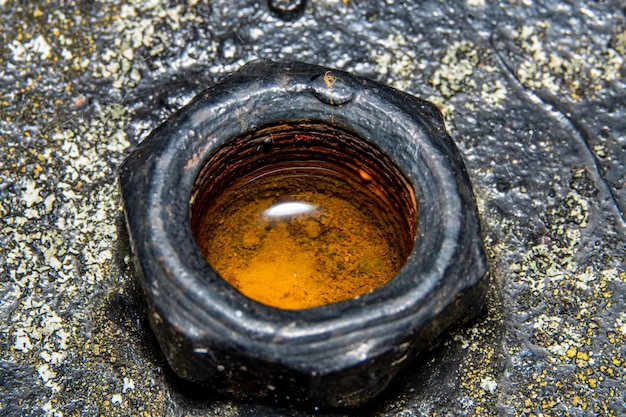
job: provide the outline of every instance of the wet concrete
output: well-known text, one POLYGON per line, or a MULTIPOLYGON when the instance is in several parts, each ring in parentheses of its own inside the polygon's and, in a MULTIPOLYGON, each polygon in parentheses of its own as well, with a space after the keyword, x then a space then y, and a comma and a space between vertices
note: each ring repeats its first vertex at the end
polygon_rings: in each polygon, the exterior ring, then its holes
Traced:
POLYGON ((416 2, 310 1, 301 16, 284 20, 263 2, 203 2, 115 1, 98 3, 71 1, 24 3, 0 0, 2 17, 0 117, 0 414, 5 415, 306 415, 310 413, 344 415, 621 415, 625 413, 626 312, 622 311, 626 296, 625 248, 626 170, 625 64, 626 36, 623 6, 618 2, 555 2, 469 0, 446 4, 435 1, 416 2), (195 390, 173 377, 153 340, 138 303, 115 175, 118 165, 134 144, 203 88, 255 58, 301 60, 362 74, 438 104, 445 115, 448 128, 464 155, 477 197, 494 279, 486 312, 471 324, 451 330, 416 361, 377 402, 360 411, 291 409, 287 406, 233 403, 195 390))

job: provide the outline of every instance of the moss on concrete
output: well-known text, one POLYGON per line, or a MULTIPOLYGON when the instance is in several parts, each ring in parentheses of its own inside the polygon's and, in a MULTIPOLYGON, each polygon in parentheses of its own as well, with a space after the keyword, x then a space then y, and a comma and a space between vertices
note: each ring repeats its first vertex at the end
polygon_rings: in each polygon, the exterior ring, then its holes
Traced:
POLYGON ((0 50, 3 89, 0 93, 0 319, 0 408, 10 413, 60 415, 246 415, 251 412, 292 416, 292 410, 202 398, 173 378, 151 338, 133 288, 130 252, 125 241, 115 170, 130 147, 211 80, 222 77, 253 58, 299 59, 365 74, 441 105, 453 137, 463 152, 476 190, 494 280, 489 302, 482 318, 447 335, 391 388, 389 394, 368 410, 381 415, 589 415, 623 415, 626 316, 622 307, 626 284, 622 198, 624 110, 617 102, 623 95, 624 27, 621 12, 608 3, 567 3, 572 22, 562 22, 556 2, 547 2, 552 14, 545 15, 532 2, 513 2, 502 10, 491 1, 403 4, 389 0, 383 9, 352 1, 311 1, 304 16, 296 22, 282 22, 260 4, 191 0, 177 4, 162 1, 24 2, 1 0, 0 9, 4 28, 0 50))

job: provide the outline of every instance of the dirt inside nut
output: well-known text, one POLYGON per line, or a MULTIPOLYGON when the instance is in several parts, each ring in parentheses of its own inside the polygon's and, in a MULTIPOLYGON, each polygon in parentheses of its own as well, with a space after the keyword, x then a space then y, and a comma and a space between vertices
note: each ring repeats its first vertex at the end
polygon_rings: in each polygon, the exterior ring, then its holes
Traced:
POLYGON ((267 305, 285 309, 303 309, 337 302, 358 296, 387 283, 401 267, 404 261, 397 244, 388 240, 395 235, 380 222, 381 208, 373 204, 363 203, 363 198, 346 194, 346 187, 336 183, 341 179, 334 178, 320 181, 317 174, 297 176, 287 181, 283 178, 248 182, 243 187, 224 192, 212 205, 216 210, 207 211, 204 223, 211 225, 211 234, 200 242, 201 251, 218 273, 246 296, 267 305), (231 201, 241 201, 233 208, 231 201), (253 199, 241 197, 258 196, 253 199))

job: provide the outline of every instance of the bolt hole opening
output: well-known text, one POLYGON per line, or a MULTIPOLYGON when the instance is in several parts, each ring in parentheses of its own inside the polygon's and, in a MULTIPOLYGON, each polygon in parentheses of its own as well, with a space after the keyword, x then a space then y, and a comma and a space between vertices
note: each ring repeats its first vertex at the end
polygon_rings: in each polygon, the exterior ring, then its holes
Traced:
POLYGON ((192 233, 203 256, 222 277, 246 296, 264 304, 283 309, 302 309, 330 304, 360 296, 389 282, 405 264, 413 248, 417 231, 417 207, 412 184, 391 159, 375 145, 349 130, 323 121, 299 120, 272 124, 247 132, 221 146, 207 159, 195 181, 191 194, 190 217, 192 233))

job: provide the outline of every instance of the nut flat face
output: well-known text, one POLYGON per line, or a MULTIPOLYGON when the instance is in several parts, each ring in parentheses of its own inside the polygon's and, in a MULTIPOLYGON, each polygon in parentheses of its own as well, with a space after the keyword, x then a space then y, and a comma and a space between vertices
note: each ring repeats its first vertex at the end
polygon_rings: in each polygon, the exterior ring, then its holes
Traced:
POLYGON ((255 61, 203 92, 159 127, 129 155, 119 172, 127 224, 140 279, 145 292, 151 324, 171 367, 183 378, 243 398, 280 398, 336 406, 355 406, 368 401, 382 391, 402 367, 451 323, 476 316, 484 303, 488 274, 472 189, 458 150, 447 134, 439 111, 431 104, 372 81, 339 71, 307 64, 255 61), (305 119, 354 132, 380 149, 409 180, 417 206, 417 238, 406 263, 390 282, 364 295, 336 303, 300 310, 286 310, 267 306, 244 296, 219 276, 203 256, 192 234, 190 208, 194 186, 206 162, 221 146, 246 133, 272 124, 305 119))

